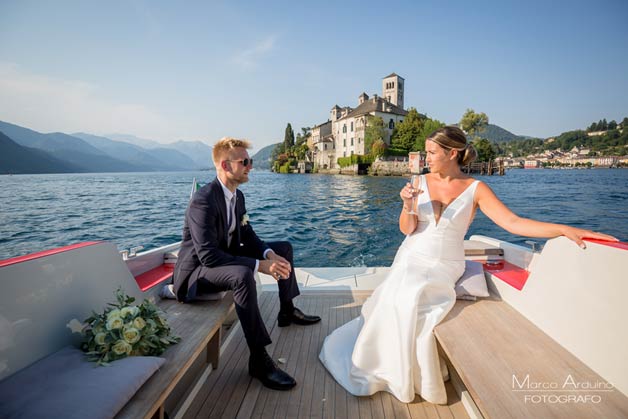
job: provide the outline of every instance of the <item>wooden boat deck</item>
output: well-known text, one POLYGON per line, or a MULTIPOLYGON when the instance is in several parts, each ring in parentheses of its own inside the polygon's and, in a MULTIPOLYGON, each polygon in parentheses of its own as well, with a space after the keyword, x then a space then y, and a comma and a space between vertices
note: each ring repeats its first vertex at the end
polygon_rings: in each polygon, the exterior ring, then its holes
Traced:
POLYGON ((248 351, 241 328, 236 324, 225 340, 222 348, 219 368, 213 371, 202 385, 184 414, 183 418, 295 418, 299 417, 340 418, 469 418, 450 381, 447 385, 448 406, 430 404, 418 397, 410 404, 400 402, 388 393, 381 392, 369 397, 356 397, 346 392, 325 369, 318 359, 318 354, 325 336, 339 326, 358 316, 362 304, 371 292, 335 292, 304 292, 295 302, 304 312, 321 314, 322 320, 318 325, 305 327, 297 326, 277 328, 276 319, 279 304, 277 292, 262 292, 259 298, 261 312, 273 341, 266 349, 276 361, 280 359, 279 365, 297 380, 298 384, 293 390, 283 392, 266 389, 259 382, 248 375, 248 351))

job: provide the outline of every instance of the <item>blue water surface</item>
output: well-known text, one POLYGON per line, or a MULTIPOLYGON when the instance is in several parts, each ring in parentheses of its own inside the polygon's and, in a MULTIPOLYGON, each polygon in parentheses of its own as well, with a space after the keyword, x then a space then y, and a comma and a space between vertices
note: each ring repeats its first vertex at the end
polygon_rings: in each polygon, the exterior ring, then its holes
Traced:
MULTIPOLYGON (((0 176, 0 259, 16 256, 84 241, 99 240, 113 241, 120 249, 141 245, 148 249, 179 241, 193 177, 205 183, 213 179, 215 172, 161 172, 163 173, 67 174, 0 176)), ((408 179, 397 177, 346 176, 338 175, 285 175, 253 171, 250 182, 240 187, 245 194, 251 222, 259 236, 267 241, 288 239, 294 244, 296 265, 312 267, 333 266, 389 266, 403 237, 396 226, 401 205, 399 191, 408 179)), ((544 221, 564 223, 612 234, 628 242, 628 170, 616 169, 592 170, 511 170, 504 176, 480 176, 513 211, 520 215, 544 221)), ((467 235, 482 234, 522 244, 527 238, 512 235, 499 228, 479 211, 467 235)))

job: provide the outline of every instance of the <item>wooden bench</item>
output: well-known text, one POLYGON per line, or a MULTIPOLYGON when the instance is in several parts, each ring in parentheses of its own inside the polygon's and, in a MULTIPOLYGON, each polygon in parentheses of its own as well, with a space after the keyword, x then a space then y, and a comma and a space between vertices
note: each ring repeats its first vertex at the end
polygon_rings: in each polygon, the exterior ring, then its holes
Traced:
POLYGON ((163 254, 143 259, 141 255, 130 262, 145 271, 134 277, 113 244, 104 242, 89 242, 11 259, 0 262, 0 285, 4 291, 0 294, 1 315, 5 325, 21 325, 23 330, 14 330, 7 347, 3 347, 3 368, 0 372, 0 380, 11 375, 68 345, 78 346, 80 338, 65 326, 73 319, 84 320, 94 310, 99 311, 115 299, 115 290, 120 287, 138 303, 145 298, 154 298, 158 306, 165 312, 173 334, 182 338, 181 342, 170 347, 161 356, 167 360, 142 386, 116 416, 120 418, 162 418, 177 411, 200 377, 204 377, 218 366, 222 325, 235 312, 231 292, 220 300, 181 304, 173 300, 160 300, 157 295, 159 286, 172 275, 171 264, 163 264, 163 254))
POLYGON ((174 334, 182 338, 181 342, 171 347, 162 355, 167 361, 140 389, 118 414, 116 418, 164 418, 167 411, 170 417, 177 411, 191 389, 191 385, 201 377, 210 363, 213 370, 218 367, 221 339, 221 326, 234 310, 232 294, 228 293, 222 300, 187 304, 182 304, 172 300, 163 300, 157 304, 167 315, 168 322, 174 334), (186 383, 183 389, 178 388, 180 383, 186 383))
MULTIPOLYGON (((581 268, 572 272, 564 268, 566 278, 542 276, 544 263, 542 259, 536 264, 538 273, 532 264, 530 279, 527 271, 515 266, 503 265, 487 272, 493 295, 489 298, 476 301, 458 301, 446 318, 434 331, 440 350, 449 365, 454 384, 458 383, 467 409, 479 417, 492 418, 564 417, 575 418, 628 417, 628 397, 570 351, 579 353, 582 358, 589 355, 588 362, 603 369, 595 358, 614 357, 618 370, 626 367, 625 357, 621 358, 621 349, 614 355, 612 350, 603 347, 621 345, 627 333, 614 329, 617 341, 599 341, 597 353, 582 349, 573 336, 562 344, 550 335, 554 330, 579 329, 570 316, 562 316, 569 305, 575 311, 588 309, 584 302, 577 301, 577 294, 571 296, 572 300, 562 300, 555 290, 536 289, 564 279, 571 287, 578 287, 580 279, 576 277, 581 268), (503 298, 509 298, 514 305, 525 311, 525 298, 540 299, 541 294, 548 300, 533 307, 537 312, 545 307, 546 313, 535 313, 542 317, 552 317, 556 328, 547 327, 548 334, 503 298), (555 310, 551 306, 552 298, 564 305, 555 310), (571 351, 562 345, 572 344, 571 351), (471 398, 465 400, 465 391, 471 398)), ((548 252, 538 257, 543 258, 564 255, 566 260, 555 263, 568 263, 571 257, 588 257, 601 250, 597 249, 584 253, 569 242, 548 243, 548 252)), ((602 339, 584 325, 576 339, 602 339)), ((620 374, 610 378, 618 385, 624 385, 620 374)), ((610 326, 610 319, 602 318, 599 327, 610 326)), ((616 311, 617 322, 622 323, 621 311, 616 311)), ((618 269, 610 271, 617 275, 626 274, 618 269)), ((588 299, 596 299, 589 291, 588 299)), ((614 253, 610 258, 622 257, 614 253)), ((606 278, 610 283, 614 282, 614 278, 606 278)), ((613 266, 613 259, 607 262, 613 266)))

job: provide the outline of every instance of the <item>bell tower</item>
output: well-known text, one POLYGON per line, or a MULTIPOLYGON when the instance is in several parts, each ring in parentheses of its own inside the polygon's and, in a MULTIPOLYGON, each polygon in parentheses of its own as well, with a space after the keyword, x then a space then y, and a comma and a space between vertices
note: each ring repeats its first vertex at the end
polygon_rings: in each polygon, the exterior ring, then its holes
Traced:
POLYGON ((383 79, 382 86, 382 94, 383 98, 402 109, 404 109, 404 88, 405 80, 400 76, 394 73, 393 73, 383 79))

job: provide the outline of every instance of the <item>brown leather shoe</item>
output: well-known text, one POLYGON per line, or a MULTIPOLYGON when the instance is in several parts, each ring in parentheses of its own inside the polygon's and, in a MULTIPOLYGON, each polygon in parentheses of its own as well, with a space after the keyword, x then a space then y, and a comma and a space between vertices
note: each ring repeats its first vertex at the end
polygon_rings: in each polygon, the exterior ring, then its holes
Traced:
POLYGON ((322 319, 318 316, 314 315, 308 315, 304 314, 301 310, 295 307, 291 314, 285 314, 280 312, 278 316, 278 327, 284 327, 288 326, 293 323, 299 325, 309 325, 314 324, 320 321, 322 319))

